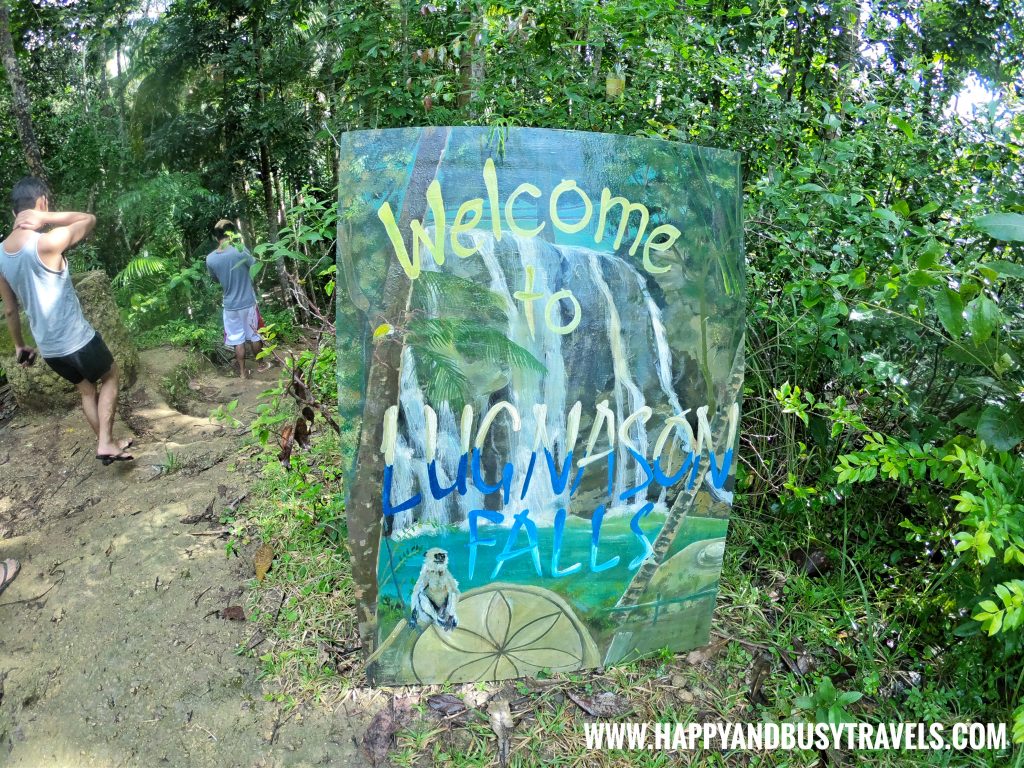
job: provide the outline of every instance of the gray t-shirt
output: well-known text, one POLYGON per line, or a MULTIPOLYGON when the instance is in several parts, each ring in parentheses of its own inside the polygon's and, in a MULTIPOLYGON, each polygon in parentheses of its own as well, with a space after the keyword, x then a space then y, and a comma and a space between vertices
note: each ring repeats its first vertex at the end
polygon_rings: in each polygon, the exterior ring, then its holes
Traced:
POLYGON ((61 357, 78 351, 91 341, 96 332, 84 316, 78 297, 72 284, 66 258, 62 271, 53 271, 44 266, 38 255, 39 232, 31 232, 18 252, 12 254, 0 246, 0 273, 10 286, 29 319, 31 333, 40 354, 45 358, 61 357))
POLYGON ((233 246, 229 245, 222 250, 215 250, 208 255, 206 260, 208 271, 215 281, 221 284, 224 292, 223 304, 224 310, 237 310, 246 309, 257 304, 249 269, 256 261, 247 250, 240 251, 233 246))

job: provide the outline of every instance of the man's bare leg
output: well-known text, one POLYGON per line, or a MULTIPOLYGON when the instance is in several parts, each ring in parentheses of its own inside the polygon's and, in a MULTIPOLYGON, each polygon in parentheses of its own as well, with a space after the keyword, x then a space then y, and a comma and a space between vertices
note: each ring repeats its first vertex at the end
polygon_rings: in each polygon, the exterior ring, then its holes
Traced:
POLYGON ((96 386, 91 382, 84 380, 76 385, 82 399, 82 407, 87 421, 95 434, 99 437, 98 400, 98 392, 96 386))
POLYGON ((111 368, 100 380, 99 394, 97 400, 98 438, 97 455, 115 456, 122 453, 122 448, 112 441, 112 430, 118 392, 118 371, 115 363, 111 368))
POLYGON ((235 357, 239 372, 240 378, 244 379, 247 378, 247 374, 245 364, 246 352, 245 341, 235 346, 235 357))
MULTIPOLYGON (((99 392, 95 384, 84 380, 76 386, 82 398, 82 406, 86 419, 97 438, 100 434, 99 407, 98 402, 99 392)), ((131 438, 116 441, 119 451, 124 451, 134 442, 131 438)))

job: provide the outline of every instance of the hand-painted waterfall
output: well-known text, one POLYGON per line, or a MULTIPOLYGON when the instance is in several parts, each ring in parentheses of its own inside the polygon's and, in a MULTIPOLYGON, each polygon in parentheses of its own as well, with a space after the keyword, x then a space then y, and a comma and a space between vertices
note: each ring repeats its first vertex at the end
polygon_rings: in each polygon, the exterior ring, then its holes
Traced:
MULTIPOLYGON (((449 257, 441 270, 489 287, 507 306, 507 327, 499 329, 545 365, 546 372, 513 368, 492 392, 480 394, 472 402, 476 423, 494 402, 506 399, 521 415, 521 428, 514 432, 506 416, 498 417, 481 452, 485 469, 497 471, 506 461, 513 463, 516 481, 504 520, 508 526, 516 513, 528 507, 532 521, 541 526, 552 526, 558 507, 590 515, 597 504, 608 503, 608 515, 633 511, 648 502, 646 489, 619 508, 616 501, 624 490, 643 482, 644 474, 621 440, 617 440, 612 495, 607 494, 607 474, 602 468, 583 481, 579 494, 570 501, 568 489, 556 497, 545 472, 536 471, 524 497, 520 494, 535 449, 538 415, 544 418, 551 451, 560 464, 573 447, 566 445, 567 412, 579 400, 583 413, 575 446, 577 459, 585 452, 597 404, 606 401, 614 414, 616 432, 626 417, 647 406, 654 412, 647 426, 657 435, 666 418, 684 412, 675 388, 681 372, 674 369, 662 315, 643 275, 626 260, 579 246, 557 245, 542 240, 505 234, 500 242, 478 229, 464 236, 478 251, 464 260, 449 257), (556 334, 544 320, 544 302, 538 300, 533 323, 528 320, 528 309, 515 295, 526 285, 528 268, 533 272, 532 292, 547 297, 564 289, 570 289, 583 308, 580 326, 567 335, 556 334), (536 403, 547 407, 537 414, 536 403)), ((475 489, 471 481, 466 494, 453 493, 440 501, 432 497, 428 486, 425 399, 418 375, 415 349, 404 348, 400 384, 400 410, 391 498, 406 499, 419 492, 423 501, 413 509, 395 514, 392 531, 399 534, 417 524, 439 526, 464 524, 471 509, 501 508, 501 503, 475 489)), ((437 413, 436 478, 444 486, 453 484, 463 450, 458 417, 446 403, 429 403, 437 413)), ((653 441, 641 420, 635 420, 627 436, 637 452, 649 458, 653 441)), ((571 307, 562 301, 557 323, 569 323, 571 307)), ((443 314, 444 308, 433 295, 428 314, 443 314)), ((428 258, 423 270, 439 269, 428 258)), ((664 490, 656 503, 665 503, 664 490)))

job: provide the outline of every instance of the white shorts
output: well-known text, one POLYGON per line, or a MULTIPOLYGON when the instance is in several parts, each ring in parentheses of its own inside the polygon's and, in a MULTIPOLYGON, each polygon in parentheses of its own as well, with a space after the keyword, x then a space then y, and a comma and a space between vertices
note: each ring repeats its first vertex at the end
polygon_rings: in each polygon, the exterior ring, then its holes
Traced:
POLYGON ((228 346, 236 346, 247 342, 257 342, 262 340, 257 330, 264 325, 256 304, 248 308, 237 310, 223 309, 224 343, 228 346))

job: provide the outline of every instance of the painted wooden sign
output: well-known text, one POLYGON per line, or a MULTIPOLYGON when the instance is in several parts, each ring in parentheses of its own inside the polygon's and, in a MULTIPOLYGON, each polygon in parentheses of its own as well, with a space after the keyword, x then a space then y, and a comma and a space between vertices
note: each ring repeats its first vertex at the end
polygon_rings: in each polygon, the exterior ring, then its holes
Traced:
POLYGON ((348 487, 349 536, 364 640, 374 650, 369 671, 376 682, 392 684, 491 680, 612 664, 666 647, 677 651, 706 643, 721 569, 735 467, 743 360, 744 298, 739 158, 732 153, 658 140, 540 129, 429 128, 353 132, 340 137, 338 338, 341 406, 362 421, 355 465, 348 487))

